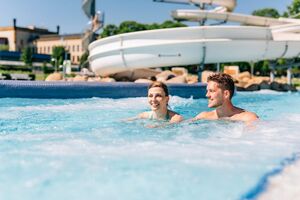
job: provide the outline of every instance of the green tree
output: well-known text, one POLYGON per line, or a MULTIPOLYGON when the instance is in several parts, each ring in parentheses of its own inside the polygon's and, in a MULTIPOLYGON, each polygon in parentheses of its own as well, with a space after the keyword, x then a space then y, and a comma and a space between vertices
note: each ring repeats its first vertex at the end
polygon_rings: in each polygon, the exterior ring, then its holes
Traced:
POLYGON ((171 28, 182 27, 186 27, 186 25, 182 23, 170 20, 168 20, 164 22, 159 26, 161 29, 166 28, 171 28))
POLYGON ((300 0, 293 0, 293 1, 289 7, 288 5, 287 11, 284 15, 288 17, 291 17, 300 19, 300 0))
POLYGON ((27 48, 23 48, 21 56, 21 59, 25 64, 26 65, 31 67, 32 65, 33 57, 33 53, 31 48, 29 47, 25 47, 27 48))
POLYGON ((103 31, 100 36, 102 38, 115 35, 117 34, 133 32, 141 31, 146 30, 150 30, 167 28, 184 27, 186 27, 186 25, 182 23, 174 21, 169 20, 167 21, 166 21, 161 24, 154 23, 152 24, 144 24, 133 21, 125 21, 121 23, 118 27, 114 25, 111 24, 104 27, 103 31))
POLYGON ((156 23, 152 23, 154 24, 150 24, 146 25, 146 29, 149 30, 159 29, 160 27, 160 25, 156 23))
POLYGON ((89 53, 87 50, 80 58, 80 62, 79 66, 84 67, 84 65, 87 63, 88 59, 89 53))
POLYGON ((272 8, 266 8, 262 9, 259 9, 252 12, 252 15, 264 17, 279 18, 280 16, 279 12, 276 9, 272 8))
POLYGON ((254 73, 262 76, 268 76, 270 72, 270 68, 269 61, 267 60, 263 60, 265 61, 261 61, 256 63, 255 62, 254 73))
POLYGON ((119 29, 116 25, 110 24, 108 25, 106 25, 103 29, 102 33, 100 35, 101 38, 107 37, 115 35, 119 33, 119 29))
POLYGON ((51 55, 52 59, 51 58, 52 62, 52 65, 55 66, 55 70, 57 71, 57 68, 58 66, 63 64, 63 62, 65 55, 66 52, 64 47, 62 46, 55 46, 52 51, 52 57, 51 55))
POLYGON ((140 31, 147 30, 146 28, 147 26, 143 24, 135 22, 136 21, 125 21, 121 23, 119 27, 119 33, 126 33, 140 31))

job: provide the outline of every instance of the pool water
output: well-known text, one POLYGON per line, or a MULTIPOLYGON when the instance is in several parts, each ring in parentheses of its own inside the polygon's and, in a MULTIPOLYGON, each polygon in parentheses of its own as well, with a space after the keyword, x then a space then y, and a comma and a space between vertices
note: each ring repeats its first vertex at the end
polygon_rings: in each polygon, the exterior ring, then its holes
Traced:
MULTIPOLYGON (((152 129, 147 127, 155 122, 147 120, 129 121, 124 120, 148 109, 146 98, 111 99, 102 99, 98 98, 65 100, 42 99, 19 99, 5 98, 0 100, 0 199, 12 200, 52 199, 60 200, 71 199, 75 200, 90 199, 124 199, 133 200, 137 199, 150 200, 156 199, 171 200, 188 199, 223 200, 241 199, 259 183, 261 177, 280 166, 281 161, 300 151, 300 93, 282 93, 266 91, 247 93, 238 93, 234 98, 234 104, 257 113, 262 120, 250 128, 241 122, 213 121, 184 122, 173 126, 152 129)), ((172 109, 180 113, 187 119, 195 116, 198 112, 207 110, 207 99, 186 99, 172 96, 170 104, 172 109)))

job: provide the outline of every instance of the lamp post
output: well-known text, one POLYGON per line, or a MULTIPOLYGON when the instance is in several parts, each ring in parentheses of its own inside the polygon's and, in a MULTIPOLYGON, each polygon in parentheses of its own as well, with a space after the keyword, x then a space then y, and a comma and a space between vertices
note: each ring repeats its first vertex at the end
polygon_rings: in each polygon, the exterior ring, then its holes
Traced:
POLYGON ((66 70, 67 54, 67 40, 65 40, 63 35, 62 34, 60 41, 61 39, 61 43, 64 48, 63 62, 62 69, 63 67, 62 73, 63 71, 63 77, 65 80, 66 74, 66 70))
POLYGON ((55 58, 51 58, 51 61, 54 62, 55 72, 57 72, 57 59, 55 58))

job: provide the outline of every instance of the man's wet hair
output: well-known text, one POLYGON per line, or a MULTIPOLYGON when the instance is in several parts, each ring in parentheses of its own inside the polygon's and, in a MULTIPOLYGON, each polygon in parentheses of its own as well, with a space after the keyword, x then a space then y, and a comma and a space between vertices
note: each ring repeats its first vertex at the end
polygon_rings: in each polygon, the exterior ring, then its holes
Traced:
POLYGON ((165 93, 166 96, 169 96, 168 86, 167 88, 166 84, 163 83, 159 81, 154 81, 156 82, 151 83, 148 88, 148 90, 152 88, 157 87, 162 88, 165 93))
POLYGON ((228 90, 230 93, 230 100, 233 97, 235 88, 234 82, 231 76, 227 74, 223 73, 214 73, 207 78, 207 82, 212 81, 217 83, 220 88, 224 91, 224 90, 228 90))

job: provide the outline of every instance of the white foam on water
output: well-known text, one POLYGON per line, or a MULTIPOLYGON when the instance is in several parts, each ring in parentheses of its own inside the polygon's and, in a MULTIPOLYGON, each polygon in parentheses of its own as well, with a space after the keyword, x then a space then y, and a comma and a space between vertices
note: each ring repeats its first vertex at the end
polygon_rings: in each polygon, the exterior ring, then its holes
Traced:
POLYGON ((283 119, 293 122, 300 122, 300 114, 292 113, 290 114, 288 114, 283 117, 283 119))
POLYGON ((31 106, 17 107, 13 107, 8 110, 10 111, 55 111, 59 112, 74 111, 81 110, 86 108, 86 105, 82 103, 81 104, 73 105, 75 104, 65 105, 45 105, 31 106))
POLYGON ((112 109, 121 108, 119 109, 125 108, 130 109, 142 107, 147 104, 146 98, 139 98, 117 99, 100 99, 94 98, 90 100, 77 101, 79 102, 74 101, 66 103, 62 101, 60 106, 59 101, 55 101, 54 104, 49 103, 41 105, 31 105, 12 107, 9 108, 10 111, 57 111, 61 112, 72 111, 86 110, 93 109, 112 109))
POLYGON ((273 90, 269 90, 265 89, 264 90, 260 90, 255 93, 260 94, 266 94, 279 95, 286 94, 286 92, 281 92, 273 90))
POLYGON ((28 142, 37 141, 45 141, 53 139, 59 140, 67 137, 73 138, 71 137, 75 137, 71 134, 73 133, 66 133, 62 134, 60 133, 42 134, 38 134, 25 133, 21 134, 10 134, 2 135, 1 134, 0 141, 6 142, 4 141, 18 141, 23 142, 30 141, 28 142))
POLYGON ((18 113, 10 112, 1 112, 0 115, 0 120, 11 120, 16 119, 20 116, 19 115, 18 113))
POLYGON ((196 101, 191 97, 192 98, 184 98, 176 96, 170 96, 170 105, 175 105, 179 107, 180 106, 187 106, 192 104, 196 101))
POLYGON ((297 161, 297 162, 285 167, 282 173, 278 174, 275 176, 269 178, 268 182, 268 186, 266 190, 256 199, 260 200, 281 200, 286 199, 291 200, 295 200, 299 199, 300 195, 300 189, 299 191, 300 181, 300 161, 297 161))

